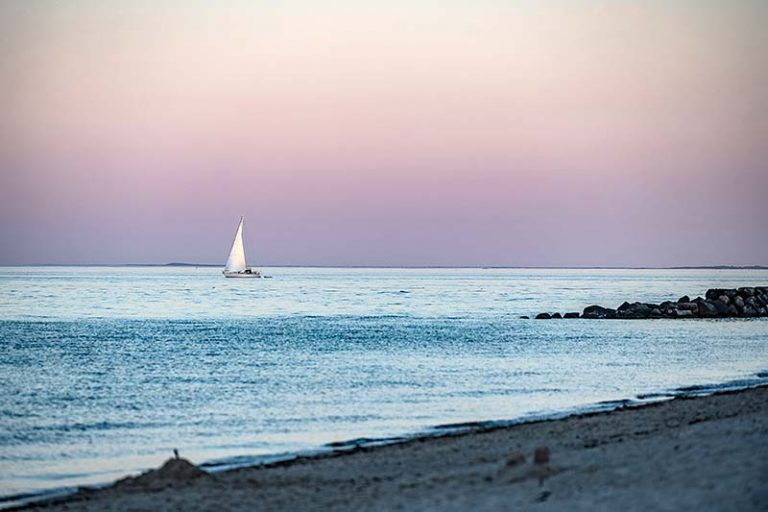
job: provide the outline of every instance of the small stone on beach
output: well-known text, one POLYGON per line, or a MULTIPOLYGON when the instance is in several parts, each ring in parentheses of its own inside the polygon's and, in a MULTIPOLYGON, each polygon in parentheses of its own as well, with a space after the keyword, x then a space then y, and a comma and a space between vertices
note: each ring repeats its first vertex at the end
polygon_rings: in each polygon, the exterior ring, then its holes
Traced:
POLYGON ((545 464, 549 463, 550 459, 550 453, 548 447, 537 447, 534 452, 534 463, 539 464, 545 464))
POLYGON ((517 452, 512 454, 507 458, 506 465, 507 467, 511 467, 519 465, 525 463, 525 456, 521 453, 517 452))

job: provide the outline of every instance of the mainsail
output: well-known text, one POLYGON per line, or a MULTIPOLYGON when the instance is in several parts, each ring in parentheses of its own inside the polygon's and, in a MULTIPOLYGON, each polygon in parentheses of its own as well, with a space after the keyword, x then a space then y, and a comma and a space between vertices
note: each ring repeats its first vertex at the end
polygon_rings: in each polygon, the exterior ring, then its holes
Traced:
POLYGON ((243 232, 243 217, 241 217, 226 265, 226 272, 242 272, 247 269, 245 257, 242 232, 243 232))

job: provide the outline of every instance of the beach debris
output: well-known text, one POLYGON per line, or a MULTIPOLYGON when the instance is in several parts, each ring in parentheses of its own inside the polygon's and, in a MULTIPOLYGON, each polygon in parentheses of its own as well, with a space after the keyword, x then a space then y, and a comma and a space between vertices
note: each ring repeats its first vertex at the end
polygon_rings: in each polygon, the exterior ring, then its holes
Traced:
POLYGON ((667 318, 674 319, 752 317, 768 317, 768 286, 744 287, 736 289, 725 289, 715 288, 707 290, 705 298, 699 297, 692 299, 686 295, 674 301, 665 301, 658 304, 638 302, 624 302, 616 310, 597 305, 585 307, 582 314, 571 312, 563 314, 557 313, 541 313, 535 316, 536 319, 571 318, 598 319, 654 319, 667 318))
POLYGON ((550 459, 550 453, 549 448, 545 446, 535 447, 534 454, 534 464, 545 464, 549 463, 550 459))
POLYGON ((524 453, 516 452, 507 457, 506 464, 507 467, 512 467, 517 466, 521 464, 524 464, 526 459, 524 453))
POLYGON ((119 480, 113 485, 117 488, 142 491, 151 490, 159 490, 168 487, 177 486, 207 475, 207 473, 201 470, 189 461, 182 458, 170 458, 160 468, 148 471, 136 477, 127 477, 119 480))
POLYGON ((505 465, 502 469, 502 476, 507 480, 512 483, 523 481, 530 478, 537 479, 541 485, 544 480, 560 472, 560 470, 550 464, 550 451, 548 447, 544 446, 535 447, 532 463, 526 465, 526 457, 521 453, 513 453, 507 459, 505 465))
POLYGON ((559 473, 559 469, 549 464, 527 464, 529 465, 518 466, 510 468, 505 468, 503 472, 503 476, 509 483, 516 483, 531 479, 535 479, 539 481, 540 486, 546 479, 559 473))

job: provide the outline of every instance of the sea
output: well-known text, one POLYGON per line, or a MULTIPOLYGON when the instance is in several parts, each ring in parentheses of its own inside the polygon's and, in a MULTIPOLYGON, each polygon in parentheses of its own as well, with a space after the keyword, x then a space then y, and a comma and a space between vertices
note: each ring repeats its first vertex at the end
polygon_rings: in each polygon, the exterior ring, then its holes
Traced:
POLYGON ((768 381, 768 319, 650 320, 520 319, 541 312, 580 311, 591 303, 615 307, 625 300, 655 302, 705 294, 707 288, 768 285, 768 270, 705 269, 265 268, 271 279, 225 279, 217 267, 44 267, 0 267, 0 506, 104 484, 160 465, 174 450, 209 471, 428 435, 440 435, 476 425, 504 424, 665 399, 681 394, 754 386, 768 381))

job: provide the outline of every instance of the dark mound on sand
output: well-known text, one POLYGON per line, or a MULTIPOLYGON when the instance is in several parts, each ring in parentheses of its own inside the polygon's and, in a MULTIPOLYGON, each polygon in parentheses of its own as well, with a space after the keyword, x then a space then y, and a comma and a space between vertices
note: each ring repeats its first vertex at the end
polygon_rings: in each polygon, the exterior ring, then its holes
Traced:
POLYGON ((175 487, 196 479, 207 476, 207 473, 201 470, 187 460, 180 458, 171 458, 164 463, 160 468, 146 472, 136 477, 127 477, 116 482, 114 486, 120 489, 132 490, 133 489, 141 491, 162 489, 168 487, 175 487))

